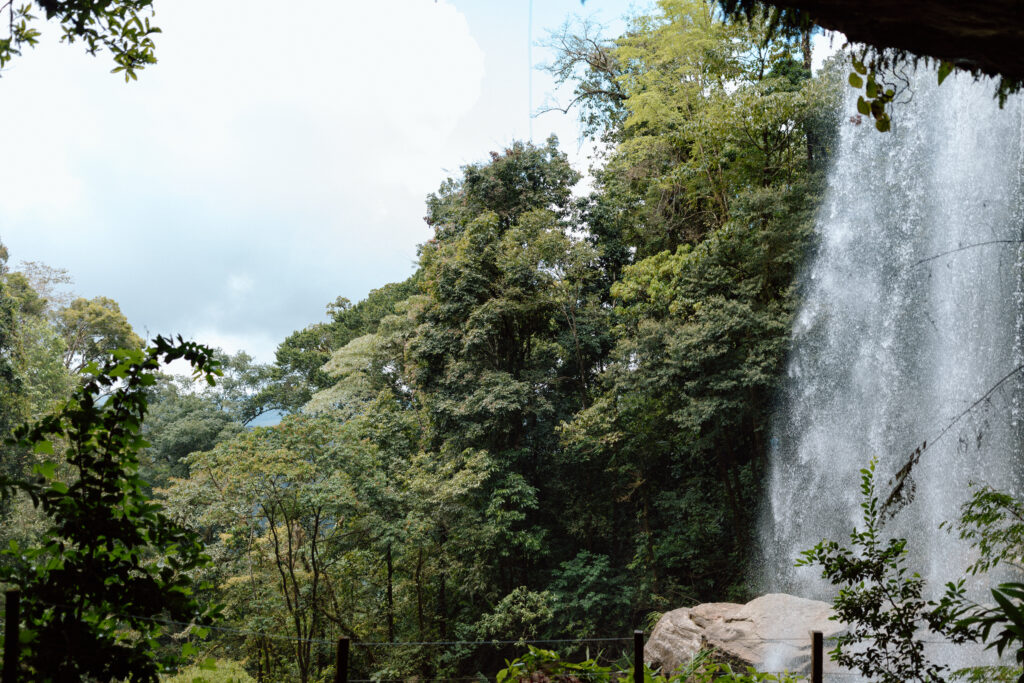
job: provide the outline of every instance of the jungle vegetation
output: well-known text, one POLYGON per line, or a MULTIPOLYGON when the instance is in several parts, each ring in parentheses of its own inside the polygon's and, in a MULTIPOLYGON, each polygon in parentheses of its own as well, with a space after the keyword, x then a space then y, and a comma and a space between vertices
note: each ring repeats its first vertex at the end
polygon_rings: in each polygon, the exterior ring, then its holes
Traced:
MULTIPOLYGON (((661 611, 702 600, 748 600, 751 542, 766 456, 767 422, 799 296, 795 277, 814 246, 812 224, 837 131, 842 67, 811 75, 809 45, 799 32, 777 31, 760 16, 728 18, 704 0, 661 0, 651 14, 635 18, 624 36, 604 40, 587 27, 567 27, 551 39, 562 48, 551 72, 574 88, 581 121, 603 149, 585 185, 553 137, 542 143, 512 142, 444 182, 426 201, 427 231, 415 270, 406 281, 383 285, 355 304, 341 297, 327 307, 328 319, 292 333, 279 346, 274 364, 260 365, 244 354, 219 357, 223 375, 211 386, 167 374, 148 387, 133 489, 155 495, 169 523, 197 534, 212 562, 194 560, 181 571, 214 589, 196 595, 198 614, 221 613, 217 627, 200 640, 184 618, 172 623, 205 656, 234 661, 256 680, 320 680, 333 670, 335 638, 352 637, 355 678, 468 676, 501 669, 516 647, 467 642, 625 635, 661 611), (276 426, 251 427, 254 418, 272 409, 284 415, 276 426)), ((66 405, 111 350, 144 346, 109 298, 60 300, 56 288, 68 275, 32 263, 17 269, 5 261, 0 276, 0 417, 4 431, 66 405)), ((5 502, 0 545, 15 548, 0 561, 10 563, 47 533, 46 517, 24 495, 5 502)), ((3 447, 3 474, 28 477, 49 457, 21 441, 3 447)), ((180 648, 171 628, 156 645, 180 648)), ((46 469, 46 475, 73 483, 72 472, 46 469)))

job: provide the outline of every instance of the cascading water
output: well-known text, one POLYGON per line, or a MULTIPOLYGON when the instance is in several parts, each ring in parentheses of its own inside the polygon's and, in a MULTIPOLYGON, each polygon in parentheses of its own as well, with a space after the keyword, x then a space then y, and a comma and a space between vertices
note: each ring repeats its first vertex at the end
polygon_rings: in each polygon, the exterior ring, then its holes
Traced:
POLYGON ((1000 111, 990 83, 955 76, 937 87, 935 72, 921 68, 893 112, 893 131, 881 135, 866 116, 862 124, 843 119, 839 152, 818 222, 819 245, 803 280, 803 304, 795 322, 787 377, 773 428, 767 499, 761 522, 762 589, 827 599, 833 591, 819 579, 820 570, 792 567, 800 552, 828 537, 844 543, 860 518, 859 472, 873 455, 879 457, 879 490, 884 497, 887 480, 923 441, 931 440, 914 470, 915 498, 885 529, 909 538, 910 566, 936 586, 962 575, 969 551, 938 524, 954 519, 972 481, 983 482, 1020 494, 1022 436, 1019 408, 1022 384, 1015 375, 971 410, 966 410, 1024 360, 1024 191, 1024 109, 1018 95, 1000 111))

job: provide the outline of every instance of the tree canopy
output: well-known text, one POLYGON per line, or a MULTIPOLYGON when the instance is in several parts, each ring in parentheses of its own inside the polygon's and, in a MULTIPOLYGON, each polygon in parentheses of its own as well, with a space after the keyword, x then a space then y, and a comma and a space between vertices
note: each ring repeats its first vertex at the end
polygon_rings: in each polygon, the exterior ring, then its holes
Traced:
POLYGON ((329 670, 333 654, 322 643, 340 635, 375 642, 461 642, 447 649, 421 645, 353 649, 353 669, 369 676, 458 676, 497 670, 514 649, 478 641, 603 635, 642 622, 649 614, 690 600, 740 598, 748 594, 746 563, 765 456, 768 411, 784 357, 796 298, 795 275, 813 242, 810 226, 835 136, 839 80, 833 70, 812 78, 800 38, 773 36, 766 21, 733 23, 700 0, 665 0, 617 40, 563 35, 565 78, 580 79, 579 102, 593 133, 610 146, 586 191, 556 140, 511 143, 464 168, 427 197, 427 238, 410 279, 380 288, 357 304, 339 298, 328 307, 329 319, 295 332, 280 345, 275 364, 257 394, 290 414, 278 426, 217 435, 215 445, 186 455, 162 492, 169 508, 203 535, 216 562, 206 575, 223 588, 227 619, 244 633, 288 633, 289 641, 234 634, 217 641, 258 676, 306 680, 329 670))

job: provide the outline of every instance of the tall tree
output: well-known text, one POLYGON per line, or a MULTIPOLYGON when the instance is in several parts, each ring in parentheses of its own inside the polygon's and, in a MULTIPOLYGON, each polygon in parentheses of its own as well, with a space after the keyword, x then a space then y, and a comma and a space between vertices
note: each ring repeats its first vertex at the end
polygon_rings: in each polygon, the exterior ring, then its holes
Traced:
MULTIPOLYGON (((572 234, 571 188, 578 177, 551 139, 544 146, 516 143, 484 165, 467 166, 462 179, 449 181, 428 200, 428 220, 436 235, 421 251, 422 278, 428 298, 410 349, 414 365, 413 380, 429 417, 428 450, 443 463, 475 452, 485 460, 488 478, 478 490, 474 526, 485 533, 455 563, 468 574, 464 584, 481 586, 473 593, 439 590, 438 607, 441 623, 479 621, 518 587, 540 590, 552 565, 575 554, 548 542, 564 516, 555 492, 570 470, 558 457, 557 426, 587 402, 603 347, 606 312, 596 291, 598 253, 588 242, 572 234)), ((456 548, 455 529, 444 525, 437 530, 440 544, 456 548)))
POLYGON ((604 481, 622 506, 580 499, 578 518, 591 524, 589 536, 609 522, 634 528, 634 547, 609 547, 613 556, 629 552, 641 609, 662 609, 685 599, 717 599, 724 593, 743 597, 745 549, 757 500, 769 405, 788 342, 790 317, 795 303, 794 278, 810 242, 812 216, 827 146, 821 143, 813 168, 806 152, 810 131, 827 131, 836 86, 829 78, 813 79, 800 61, 800 41, 786 36, 768 41, 764 22, 726 23, 712 3, 695 0, 663 0, 652 15, 640 17, 613 50, 624 91, 621 140, 598 175, 598 191, 585 205, 595 244, 603 253, 620 257, 607 265, 620 275, 611 287, 616 341, 594 402, 561 430, 572 457, 606 473, 604 481))
POLYGON ((269 385, 261 391, 258 402, 270 408, 291 412, 297 410, 309 400, 315 392, 328 388, 336 383, 323 368, 333 352, 358 337, 374 333, 382 319, 395 313, 398 304, 418 291, 417 282, 418 274, 400 283, 391 283, 370 292, 366 299, 354 305, 342 296, 326 307, 331 320, 325 323, 317 323, 292 333, 278 347, 269 385))
POLYGON ((92 299, 77 298, 66 307, 57 312, 57 324, 66 345, 64 360, 65 367, 78 371, 91 362, 97 362, 116 348, 139 349, 143 342, 135 333, 120 309, 117 302, 109 298, 100 296, 92 299))

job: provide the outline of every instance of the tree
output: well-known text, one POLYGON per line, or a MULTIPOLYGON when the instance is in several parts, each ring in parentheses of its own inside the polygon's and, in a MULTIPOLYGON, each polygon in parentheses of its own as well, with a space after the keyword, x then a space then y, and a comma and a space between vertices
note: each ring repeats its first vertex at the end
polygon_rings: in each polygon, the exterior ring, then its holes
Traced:
MULTIPOLYGON (((51 311, 50 302, 35 289, 36 279, 7 268, 7 250, 0 245, 0 350, 3 359, 0 363, 0 414, 0 438, 6 438, 14 426, 30 417, 43 414, 68 398, 75 384, 75 379, 62 362, 65 350, 64 342, 49 318, 51 311)), ((0 469, 8 474, 26 474, 32 458, 30 454, 6 446, 0 448, 3 464, 0 469)), ((33 273, 45 271, 45 267, 32 263, 33 273)))
POLYGON ((118 348, 139 349, 143 342, 134 332, 116 301, 103 296, 90 299, 79 297, 57 312, 57 324, 66 344, 64 360, 65 367, 78 371, 90 363, 98 361, 113 350, 118 348))
POLYGON ((222 409, 206 395, 189 387, 180 387, 177 382, 163 378, 150 394, 149 413, 142 432, 151 445, 141 453, 140 473, 152 488, 162 488, 168 486, 172 477, 183 478, 188 476, 189 470, 186 458, 194 452, 211 450, 219 443, 233 437, 243 430, 243 426, 229 413, 222 409))
POLYGON ((219 559, 218 582, 233 587, 226 594, 229 612, 251 630, 287 629, 294 640, 280 665, 273 654, 279 643, 255 643, 268 674, 291 659, 299 679, 305 683, 330 660, 331 653, 313 642, 325 638, 333 626, 346 635, 354 634, 351 613, 340 608, 349 583, 358 579, 335 569, 357 560, 357 553, 348 554, 359 538, 372 532, 363 522, 367 512, 352 486, 352 474, 361 466, 372 469, 363 452, 366 448, 329 418, 293 414, 274 427, 256 427, 205 452, 197 452, 188 457, 192 478, 175 482, 167 494, 176 513, 217 538, 213 551, 219 559))
POLYGON ((7 288, 15 302, 15 322, 16 330, 11 358, 26 401, 26 415, 41 415, 70 396, 76 382, 75 376, 64 363, 67 350, 66 343, 53 321, 55 310, 52 302, 60 296, 53 292, 48 276, 63 282, 60 271, 53 271, 40 264, 27 264, 28 271, 12 271, 4 274, 7 288))
POLYGON ((744 595, 746 548, 759 495, 771 402, 788 345, 791 317, 797 301, 793 281, 812 240, 813 215, 830 137, 822 130, 813 165, 807 150, 808 135, 827 115, 837 89, 830 78, 813 79, 798 59, 800 43, 787 39, 767 40, 764 23, 733 25, 725 22, 712 4, 695 0, 663 0, 652 15, 639 17, 611 51, 621 70, 623 130, 598 179, 598 190, 582 207, 594 246, 613 275, 605 305, 611 307, 613 345, 594 384, 590 403, 560 428, 566 459, 586 465, 590 481, 581 490, 607 490, 611 494, 597 499, 575 493, 574 517, 588 539, 608 533, 609 528, 631 528, 633 543, 587 550, 627 557, 639 609, 662 609, 679 601, 744 595))
POLYGON ((560 345, 571 337, 558 334, 570 325, 558 303, 561 296, 574 297, 571 286, 567 294, 560 284, 575 267, 573 260, 592 261, 587 245, 571 241, 563 216, 568 216, 570 187, 578 178, 551 138, 544 147, 516 143, 485 165, 466 167, 462 181, 448 181, 428 202, 436 238, 421 251, 422 278, 429 297, 411 351, 415 364, 414 381, 423 394, 433 430, 429 449, 443 459, 468 450, 483 450, 493 465, 492 478, 479 506, 493 530, 488 550, 497 554, 488 558, 479 547, 477 560, 500 574, 494 585, 504 595, 526 579, 527 570, 544 552, 539 540, 543 533, 534 517, 546 462, 557 420, 579 406, 590 363, 584 358, 582 373, 574 353, 590 354, 587 348, 560 345))
POLYGON ((564 155, 558 149, 556 137, 552 136, 541 146, 516 142, 502 153, 491 152, 490 164, 468 164, 463 169, 463 177, 459 180, 448 178, 437 192, 427 197, 427 224, 435 230, 435 240, 444 241, 457 237, 473 221, 486 212, 494 213, 501 231, 509 227, 528 211, 539 209, 550 209, 559 217, 564 216, 568 210, 572 187, 579 179, 579 175, 567 162, 564 155))
MULTIPOLYGON (((27 416, 25 412, 23 379, 16 370, 16 350, 18 346, 18 300, 10 291, 5 278, 0 278, 0 435, 7 436, 11 429, 27 416)), ((19 474, 25 465, 26 455, 5 447, 2 468, 2 472, 7 475, 19 474)), ((0 244, 0 275, 6 275, 8 254, 6 247, 0 244)))
POLYGON ((262 390, 257 401, 270 408, 292 413, 309 401, 313 394, 337 383, 322 368, 334 352, 358 337, 376 332, 381 320, 395 313, 397 304, 418 291, 418 274, 400 283, 391 283, 370 292, 366 299, 354 305, 347 299, 340 297, 326 308, 331 322, 313 324, 288 336, 278 347, 269 385, 262 390))
POLYGON ((270 365, 253 362, 253 358, 243 350, 232 355, 221 352, 223 376, 215 387, 208 387, 204 392, 204 398, 240 425, 245 426, 260 416, 274 409, 274 403, 267 400, 267 390, 273 380, 273 369, 270 365))
POLYGON ((69 43, 82 42, 90 55, 104 48, 112 55, 115 66, 112 73, 124 72, 126 82, 137 78, 137 71, 156 62, 152 35, 161 32, 159 28, 150 24, 150 18, 154 13, 152 0, 36 0, 17 7, 13 0, 8 0, 0 6, 0 13, 7 9, 10 32, 7 38, 0 39, 0 69, 4 66, 26 46, 32 47, 37 44, 40 33, 35 26, 38 19, 33 11, 42 11, 47 20, 56 20, 62 31, 61 41, 69 43))
POLYGON ((800 42, 784 38, 769 40, 764 23, 724 23, 714 4, 705 0, 661 0, 655 13, 637 19, 632 31, 618 40, 612 56, 624 66, 619 81, 624 92, 621 141, 598 178, 602 192, 623 212, 617 221, 625 239, 636 246, 637 259, 699 241, 728 221, 735 198, 752 188, 783 186, 827 165, 827 155, 819 154, 812 170, 806 153, 808 131, 818 127, 820 119, 831 114, 836 89, 828 79, 812 79, 799 60, 800 42))
POLYGON ((567 23, 549 37, 546 45, 557 53, 553 63, 543 68, 554 77, 558 85, 572 83, 574 87, 573 98, 565 107, 553 106, 542 111, 558 110, 566 113, 576 105, 582 108, 581 118, 586 135, 599 136, 607 142, 614 142, 616 134, 620 132, 624 109, 622 105, 627 96, 622 86, 621 77, 624 69, 616 55, 614 42, 601 37, 599 27, 592 22, 584 21, 579 27, 567 23))
POLYGON ((0 579, 21 589, 23 622, 22 676, 38 681, 93 680, 158 681, 157 673, 175 666, 182 659, 178 654, 162 655, 155 650, 156 639, 168 630, 164 620, 201 626, 213 617, 217 609, 200 607, 190 573, 209 562, 196 535, 170 520, 161 508, 144 494, 145 482, 138 476, 139 452, 147 445, 140 432, 148 408, 147 392, 161 363, 184 359, 211 384, 219 369, 208 348, 189 342, 172 343, 158 336, 149 349, 117 350, 100 365, 92 362, 85 369, 85 380, 67 404, 39 421, 22 425, 14 431, 14 441, 19 447, 52 457, 35 466, 36 477, 0 479, 0 492, 6 499, 21 491, 48 516, 49 526, 40 545, 24 549, 14 544, 4 552, 10 563, 0 566, 0 579))

